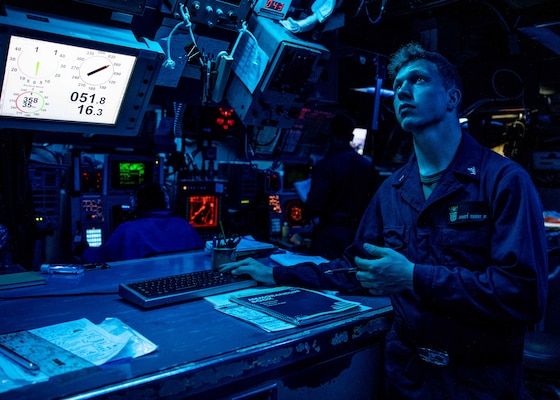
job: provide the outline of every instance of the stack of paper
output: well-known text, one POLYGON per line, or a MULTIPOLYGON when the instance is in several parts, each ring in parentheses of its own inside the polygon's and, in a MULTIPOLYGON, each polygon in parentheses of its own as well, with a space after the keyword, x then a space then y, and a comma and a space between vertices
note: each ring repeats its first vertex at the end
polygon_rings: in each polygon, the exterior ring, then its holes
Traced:
POLYGON ((113 361, 129 358, 135 358, 155 351, 157 346, 140 334, 116 318, 107 318, 101 324, 96 325, 84 318, 31 330, 8 333, 0 336, 0 393, 18 387, 47 380, 51 377, 75 371, 81 371, 113 361))
MULTIPOLYGON (((250 236, 243 236, 240 241, 236 248, 236 253, 238 257, 246 256, 252 253, 257 253, 263 251, 273 251, 276 247, 272 244, 258 241, 249 235, 250 236)), ((212 241, 207 241, 205 245, 205 251, 209 253, 213 245, 212 241)))
POLYGON ((318 265, 319 264, 328 262, 328 260, 320 256, 314 256, 294 253, 290 252, 287 252, 283 254, 271 254, 270 259, 280 265, 285 266, 290 266, 306 262, 310 262, 318 265))

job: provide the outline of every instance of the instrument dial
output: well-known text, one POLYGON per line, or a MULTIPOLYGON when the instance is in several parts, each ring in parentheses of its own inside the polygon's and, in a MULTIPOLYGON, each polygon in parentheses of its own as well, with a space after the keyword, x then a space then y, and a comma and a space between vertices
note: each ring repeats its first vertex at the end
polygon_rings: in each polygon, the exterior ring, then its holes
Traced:
POLYGON ((135 56, 16 36, 12 36, 9 45, 4 80, 0 97, 0 115, 27 118, 67 121, 87 122, 103 124, 115 124, 117 119, 120 106, 136 61, 135 56))

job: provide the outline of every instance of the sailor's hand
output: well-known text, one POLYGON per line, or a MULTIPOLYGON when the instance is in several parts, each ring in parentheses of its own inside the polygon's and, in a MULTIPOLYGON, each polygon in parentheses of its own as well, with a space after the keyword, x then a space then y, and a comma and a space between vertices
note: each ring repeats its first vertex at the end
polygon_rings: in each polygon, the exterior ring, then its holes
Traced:
POLYGON ((247 258, 240 261, 226 263, 220 266, 219 267, 219 271, 223 273, 228 273, 234 276, 245 275, 250 275, 255 280, 267 285, 274 285, 275 283, 273 276, 272 268, 252 258, 247 258))
POLYGON ((359 271, 356 273, 356 277, 360 282, 362 286, 369 290, 372 295, 388 295, 394 293, 413 289, 413 280, 414 264, 401 254, 390 248, 381 247, 366 243, 362 246, 366 252, 370 254, 372 258, 367 258, 355 257, 354 261, 359 271))

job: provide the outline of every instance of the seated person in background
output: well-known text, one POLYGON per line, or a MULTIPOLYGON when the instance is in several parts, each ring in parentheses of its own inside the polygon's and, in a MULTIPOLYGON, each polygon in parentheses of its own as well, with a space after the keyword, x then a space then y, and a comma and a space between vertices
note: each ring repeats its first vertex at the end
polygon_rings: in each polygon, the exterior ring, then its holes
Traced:
POLYGON ((167 209, 164 190, 158 183, 150 182, 140 186, 136 193, 136 219, 119 224, 107 241, 101 247, 87 247, 81 256, 88 262, 98 262, 117 261, 142 258, 160 253, 178 252, 200 248, 204 246, 203 240, 193 227, 183 218, 173 215, 172 211, 167 209))
POLYGON ((342 256, 343 252, 353 241, 360 219, 366 208, 377 186, 377 175, 371 160, 357 153, 350 144, 354 136, 355 121, 345 114, 340 113, 334 116, 330 125, 331 135, 329 141, 329 147, 325 156, 314 165, 311 176, 311 187, 306 201, 303 206, 303 217, 309 221, 318 218, 318 223, 313 228, 310 251, 327 259, 334 259, 342 256))

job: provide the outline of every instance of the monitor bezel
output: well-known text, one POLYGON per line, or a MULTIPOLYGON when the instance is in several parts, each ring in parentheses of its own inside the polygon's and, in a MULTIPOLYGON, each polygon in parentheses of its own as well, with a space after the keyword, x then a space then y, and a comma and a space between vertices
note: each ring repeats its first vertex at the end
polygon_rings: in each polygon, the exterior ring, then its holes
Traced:
POLYGON ((132 56, 136 59, 120 104, 120 109, 114 124, 102 124, 91 122, 67 121, 6 116, 0 116, 0 128, 71 133, 75 135, 91 136, 98 135, 137 136, 140 132, 145 112, 150 100, 164 56, 163 51, 157 42, 152 42, 146 39, 138 41, 131 32, 123 29, 105 26, 99 26, 91 23, 32 13, 21 10, 7 8, 6 16, 0 16, 0 87, 3 86, 9 44, 12 36, 16 36, 132 56))

